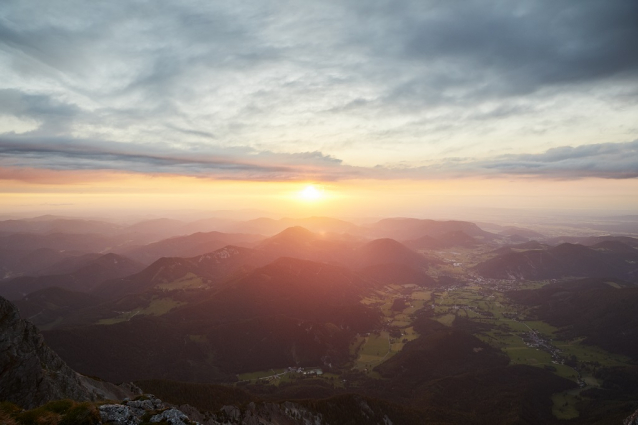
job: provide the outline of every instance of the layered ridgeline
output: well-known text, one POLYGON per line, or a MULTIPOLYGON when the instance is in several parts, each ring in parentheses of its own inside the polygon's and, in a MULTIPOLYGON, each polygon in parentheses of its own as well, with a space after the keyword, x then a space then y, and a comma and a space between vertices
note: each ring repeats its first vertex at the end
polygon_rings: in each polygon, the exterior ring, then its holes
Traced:
MULTIPOLYGON (((403 423, 617 423, 634 411, 638 394, 633 306, 635 291, 633 238, 615 237, 568 240, 543 238, 539 241, 523 241, 538 234, 519 227, 492 226, 493 234, 467 222, 402 219, 383 220, 363 227, 336 220, 308 219, 309 228, 301 227, 299 221, 260 219, 251 222, 252 229, 228 228, 226 235, 214 229, 127 247, 125 255, 163 256, 130 273, 103 280, 103 272, 79 288, 44 286, 14 301, 24 317, 40 326, 47 342, 75 371, 114 382, 133 381, 145 391, 156 394, 166 403, 195 406, 200 422, 220 421, 221 408, 237 423, 250 423, 251 418, 304 418, 325 423, 403 423), (603 276, 593 285, 569 279, 591 275, 603 276), (259 228, 275 235, 252 238, 259 228), (540 251, 541 261, 529 263, 540 251), (508 256, 524 260, 509 263, 508 256)), ((81 275, 79 269, 107 254, 76 252, 38 270, 31 281, 57 283, 55 276, 81 275)), ((144 223, 135 228, 142 233, 163 225, 168 229, 184 229, 184 223, 162 221, 144 223)))

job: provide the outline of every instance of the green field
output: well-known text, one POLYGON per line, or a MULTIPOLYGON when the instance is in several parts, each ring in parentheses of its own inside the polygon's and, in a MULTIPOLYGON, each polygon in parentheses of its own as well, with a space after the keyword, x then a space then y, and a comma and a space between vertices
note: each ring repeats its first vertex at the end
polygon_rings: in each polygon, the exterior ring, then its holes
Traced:
POLYGON ((98 320, 97 324, 102 325, 109 325, 131 320, 134 317, 138 315, 148 315, 159 316, 165 314, 174 308, 184 304, 183 302, 176 301, 171 298, 161 298, 153 297, 150 303, 147 307, 125 312, 123 312, 117 316, 111 318, 98 320))
POLYGON ((445 325, 451 327, 456 317, 454 314, 444 314, 444 315, 437 317, 434 319, 445 325))
POLYGON ((259 371, 241 374, 238 375, 238 379, 241 381, 254 381, 260 379, 265 378, 284 373, 286 369, 271 369, 269 370, 259 371))
POLYGON ((577 418, 579 415, 576 405, 579 400, 576 398, 581 390, 572 390, 554 394, 552 398, 553 405, 552 412, 555 417, 562 420, 567 420, 577 418))
POLYGON ((156 286, 156 288, 166 290, 173 290, 189 288, 196 287, 202 287, 203 283, 202 279, 193 273, 189 272, 183 277, 175 281, 168 283, 163 283, 156 286))
POLYGON ((432 295, 432 291, 414 291, 416 292, 412 292, 411 297, 414 300, 418 300, 427 301, 431 300, 432 295))
POLYGON ((387 359, 394 353, 391 348, 389 333, 382 331, 379 335, 373 334, 367 336, 358 353, 358 356, 355 362, 355 368, 360 370, 365 369, 371 370, 371 369, 387 359))

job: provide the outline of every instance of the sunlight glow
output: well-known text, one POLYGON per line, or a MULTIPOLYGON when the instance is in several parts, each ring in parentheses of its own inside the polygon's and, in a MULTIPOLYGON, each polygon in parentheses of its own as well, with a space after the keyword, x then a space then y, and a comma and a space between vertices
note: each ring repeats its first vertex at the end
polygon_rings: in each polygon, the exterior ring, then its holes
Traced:
POLYGON ((307 201, 315 201, 319 200, 323 198, 323 191, 318 189, 313 185, 308 185, 310 186, 307 186, 301 191, 299 193, 300 198, 307 201))

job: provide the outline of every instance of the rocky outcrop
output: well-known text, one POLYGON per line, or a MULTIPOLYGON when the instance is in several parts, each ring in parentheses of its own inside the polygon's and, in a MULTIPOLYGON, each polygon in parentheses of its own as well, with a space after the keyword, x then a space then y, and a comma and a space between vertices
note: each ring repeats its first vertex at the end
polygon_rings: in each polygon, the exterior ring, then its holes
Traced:
POLYGON ((182 411, 173 407, 167 407, 163 402, 152 395, 148 394, 134 400, 125 400, 120 404, 107 404, 99 406, 99 410, 102 423, 112 425, 137 425, 143 422, 158 423, 167 423, 171 425, 198 425, 198 422, 192 420, 182 411))
POLYGON ((63 360, 45 344, 42 336, 36 327, 31 323, 21 319, 17 308, 4 298, 0 297, 0 400, 7 400, 26 408, 32 408, 52 400, 69 398, 80 401, 92 400, 93 396, 87 388, 83 386, 78 374, 65 364, 63 360))
POLYGON ((634 413, 623 421, 623 425, 638 425, 638 411, 637 409, 634 413))
POLYGON ((52 400, 71 399, 78 401, 88 401, 102 399, 120 399, 131 396, 140 390, 130 385, 116 386, 110 383, 97 381, 79 374, 73 370, 52 350, 46 345, 42 336, 36 327, 29 322, 21 319, 17 308, 9 301, 0 296, 0 401, 6 400, 28 409, 36 407, 52 400))

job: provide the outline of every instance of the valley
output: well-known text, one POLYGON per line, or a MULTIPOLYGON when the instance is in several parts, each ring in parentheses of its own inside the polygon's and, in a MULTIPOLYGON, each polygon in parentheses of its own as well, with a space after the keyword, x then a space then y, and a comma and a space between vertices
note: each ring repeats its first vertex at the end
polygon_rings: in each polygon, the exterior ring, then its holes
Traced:
MULTIPOLYGON (((215 248, 220 240, 245 241, 248 246, 228 245, 190 257, 158 257, 160 248, 175 252, 190 241, 204 242, 208 236, 171 238, 135 248, 153 262, 145 266, 121 256, 79 253, 48 266, 36 277, 25 276, 0 281, 0 290, 13 297, 21 312, 40 327, 48 345, 78 372, 113 382, 133 381, 166 388, 161 382, 179 382, 185 390, 191 385, 217 385, 215 391, 241 391, 263 400, 302 399, 316 400, 352 394, 395 404, 407 415, 427 413, 434 420, 439 414, 419 406, 438 406, 456 421, 472 416, 464 411, 484 408, 478 398, 482 391, 494 392, 495 402, 511 401, 510 406, 530 404, 542 422, 594 420, 608 409, 617 409, 619 415, 631 410, 633 388, 619 376, 637 369, 633 306, 638 299, 638 286, 625 278, 633 277, 634 238, 589 238, 551 241, 539 234, 543 241, 510 242, 512 235, 486 232, 470 222, 394 219, 367 227, 346 226, 358 236, 317 232, 296 225, 261 238, 211 232, 215 239, 207 246, 215 248), (601 278, 598 269, 584 268, 578 277, 565 263, 595 262, 617 271, 601 278), (505 259, 520 254, 530 261, 522 268, 505 259), (628 401, 619 401, 616 390, 623 387, 628 401), (33 286, 36 290, 22 297, 19 292, 33 286), (89 285, 77 279, 94 276, 89 285), (458 391, 467 393, 462 400, 455 396, 458 391)), ((508 407, 483 413, 502 419, 508 407)))

